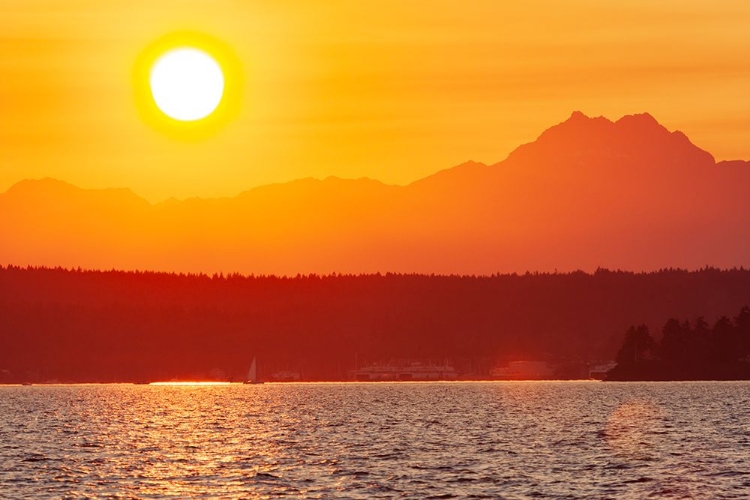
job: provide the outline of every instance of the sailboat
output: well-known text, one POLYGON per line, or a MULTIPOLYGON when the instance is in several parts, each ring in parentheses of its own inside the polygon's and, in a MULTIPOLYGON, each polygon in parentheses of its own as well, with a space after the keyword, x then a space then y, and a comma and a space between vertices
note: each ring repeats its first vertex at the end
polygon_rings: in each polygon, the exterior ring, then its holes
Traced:
POLYGON ((247 384, 261 384, 262 382, 258 380, 257 373, 257 365, 256 358, 254 357, 250 366, 246 380, 244 383, 247 384))

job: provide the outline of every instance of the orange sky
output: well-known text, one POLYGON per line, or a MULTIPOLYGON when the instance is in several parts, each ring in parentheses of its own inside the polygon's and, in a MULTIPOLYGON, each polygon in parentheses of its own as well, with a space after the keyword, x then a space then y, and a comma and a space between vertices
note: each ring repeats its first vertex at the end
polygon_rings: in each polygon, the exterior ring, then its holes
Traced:
POLYGON ((86 188, 126 186, 152 201, 175 197, 234 195, 253 186, 311 176, 369 177, 400 185, 470 159, 492 163, 503 159, 515 146, 532 140, 546 128, 567 118, 573 110, 614 117, 647 110, 669 129, 679 129, 719 159, 750 159, 750 3, 745 0, 696 1, 588 0, 508 2, 447 0, 356 2, 337 0, 238 1, 132 0, 127 2, 99 0, 6 0, 0 3, 0 192, 24 178, 55 177, 86 188), (179 30, 191 30, 218 39, 233 51, 242 73, 241 100, 233 120, 195 141, 182 140, 141 119, 133 85, 134 68, 139 56, 154 40, 179 30))

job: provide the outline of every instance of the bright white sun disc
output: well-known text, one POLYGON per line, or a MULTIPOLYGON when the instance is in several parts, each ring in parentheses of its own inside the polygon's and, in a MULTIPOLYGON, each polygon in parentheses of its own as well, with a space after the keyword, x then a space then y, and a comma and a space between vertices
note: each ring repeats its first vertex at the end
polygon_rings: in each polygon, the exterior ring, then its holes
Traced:
POLYGON ((192 121, 204 118, 213 112, 221 101, 224 89, 224 76, 218 62, 201 50, 189 48, 180 48, 168 52, 159 58, 152 67, 150 75, 150 87, 153 98, 159 109, 171 118, 182 121, 192 121))

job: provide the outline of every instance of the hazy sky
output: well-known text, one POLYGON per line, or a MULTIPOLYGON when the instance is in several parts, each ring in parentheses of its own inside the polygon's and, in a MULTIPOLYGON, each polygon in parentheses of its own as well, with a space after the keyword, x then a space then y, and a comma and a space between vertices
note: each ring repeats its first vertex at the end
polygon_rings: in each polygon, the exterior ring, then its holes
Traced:
POLYGON ((721 159, 750 159, 750 3, 745 0, 696 1, 686 0, 449 1, 445 0, 364 2, 325 0, 204 1, 0 0, 0 192, 23 178, 54 177, 84 187, 128 187, 153 201, 176 197, 232 195, 258 185, 304 177, 369 177, 400 185, 469 159, 491 163, 502 160, 516 145, 534 140, 542 130, 567 118, 573 110, 612 118, 647 110, 669 129, 681 129, 698 145, 721 159), (234 119, 196 141, 185 141, 141 118, 134 88, 134 66, 146 47, 159 38, 184 29, 216 37, 233 51, 242 71, 241 103, 234 119))

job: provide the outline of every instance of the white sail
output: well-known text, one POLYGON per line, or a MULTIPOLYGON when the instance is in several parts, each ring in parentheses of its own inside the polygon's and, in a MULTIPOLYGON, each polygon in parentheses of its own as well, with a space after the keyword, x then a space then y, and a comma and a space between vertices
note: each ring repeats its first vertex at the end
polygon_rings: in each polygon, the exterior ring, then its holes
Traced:
POLYGON ((249 371, 248 370, 247 382, 252 383, 256 383, 257 381, 257 367, 256 358, 254 357, 251 364, 249 371))

